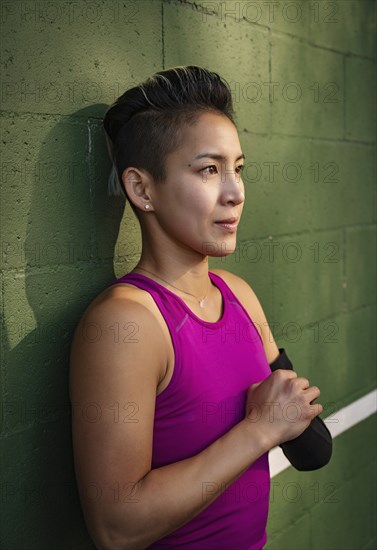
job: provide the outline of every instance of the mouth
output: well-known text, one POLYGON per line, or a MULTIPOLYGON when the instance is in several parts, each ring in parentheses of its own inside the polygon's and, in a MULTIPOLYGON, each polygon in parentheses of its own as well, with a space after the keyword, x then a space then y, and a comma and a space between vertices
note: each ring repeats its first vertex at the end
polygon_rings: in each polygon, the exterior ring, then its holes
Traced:
POLYGON ((227 230, 228 231, 232 232, 236 231, 238 225, 239 219, 234 217, 233 218, 229 218, 224 220, 216 221, 215 224, 227 230))

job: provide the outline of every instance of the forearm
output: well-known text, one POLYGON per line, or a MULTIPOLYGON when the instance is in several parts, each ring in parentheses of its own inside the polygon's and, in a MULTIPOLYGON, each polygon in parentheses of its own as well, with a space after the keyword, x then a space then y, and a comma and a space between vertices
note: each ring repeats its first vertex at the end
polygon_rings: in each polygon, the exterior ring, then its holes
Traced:
POLYGON ((200 453, 190 458, 152 470, 137 484, 134 493, 134 502, 124 510, 124 517, 118 514, 117 521, 119 526, 120 540, 124 540, 124 549, 137 550, 145 548, 153 542, 167 535, 189 521, 209 505, 232 483, 239 477, 263 454, 269 450, 269 444, 260 427, 245 419, 200 453), (121 525, 125 530, 122 534, 121 525), (207 490, 209 483, 211 490, 207 490))

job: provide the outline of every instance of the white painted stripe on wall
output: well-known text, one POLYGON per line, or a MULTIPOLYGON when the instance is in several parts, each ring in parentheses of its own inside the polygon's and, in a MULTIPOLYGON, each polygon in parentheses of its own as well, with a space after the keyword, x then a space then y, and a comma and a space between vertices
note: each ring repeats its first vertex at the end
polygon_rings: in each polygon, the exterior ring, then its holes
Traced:
MULTIPOLYGON (((323 419, 333 438, 334 438, 375 413, 377 409, 377 390, 374 390, 369 393, 329 416, 323 419)), ((269 454, 270 473, 272 478, 291 466, 280 447, 274 447, 269 454)))

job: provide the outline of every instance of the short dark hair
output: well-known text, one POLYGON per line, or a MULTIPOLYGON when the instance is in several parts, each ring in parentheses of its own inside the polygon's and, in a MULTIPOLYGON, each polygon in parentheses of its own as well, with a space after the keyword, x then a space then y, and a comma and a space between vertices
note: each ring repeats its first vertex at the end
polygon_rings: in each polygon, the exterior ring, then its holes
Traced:
MULTIPOLYGON (((228 83, 216 73, 197 66, 179 66, 158 72, 139 85, 128 90, 115 101, 106 112, 103 123, 113 167, 109 180, 108 192, 112 195, 124 195, 129 200, 121 180, 122 172, 129 166, 147 170, 156 182, 162 182, 166 179, 165 164, 166 156, 180 146, 184 126, 194 124, 202 112, 215 112, 225 115, 235 124, 231 92, 228 83)), ((129 201, 133 211, 137 216, 137 208, 129 201)))

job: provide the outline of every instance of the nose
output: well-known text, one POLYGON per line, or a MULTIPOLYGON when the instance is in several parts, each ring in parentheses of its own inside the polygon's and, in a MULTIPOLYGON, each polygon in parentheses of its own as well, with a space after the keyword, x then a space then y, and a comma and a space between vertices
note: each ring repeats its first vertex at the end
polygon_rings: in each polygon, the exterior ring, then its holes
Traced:
POLYGON ((227 170, 225 174, 222 177, 222 199, 225 204, 231 202, 237 205, 243 203, 245 199, 245 193, 243 181, 240 174, 238 174, 233 170, 227 170))

